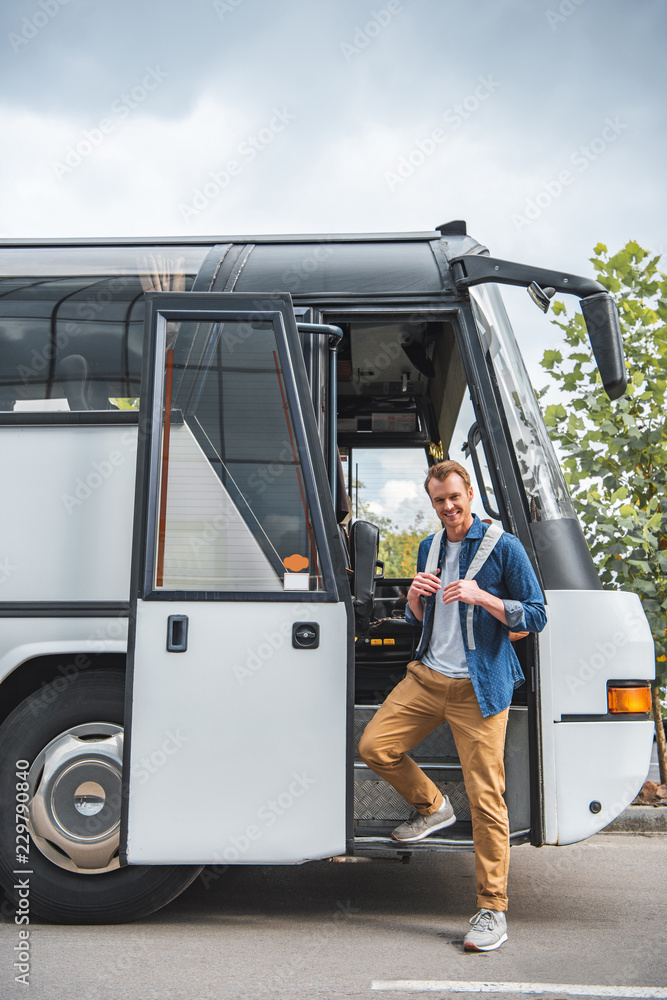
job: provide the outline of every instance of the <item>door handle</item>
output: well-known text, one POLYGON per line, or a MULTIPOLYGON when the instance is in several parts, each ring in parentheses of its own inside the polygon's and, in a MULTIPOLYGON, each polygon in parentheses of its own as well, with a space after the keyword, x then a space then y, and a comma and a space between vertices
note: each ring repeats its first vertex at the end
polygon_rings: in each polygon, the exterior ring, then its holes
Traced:
POLYGON ((315 649, 319 648, 319 624, 311 622, 298 622, 293 625, 292 632, 292 647, 298 649, 315 649))
POLYGON ((167 640, 166 645, 167 651, 174 652, 185 652, 187 649, 188 627, 188 616, 182 615, 172 615, 168 617, 167 640))

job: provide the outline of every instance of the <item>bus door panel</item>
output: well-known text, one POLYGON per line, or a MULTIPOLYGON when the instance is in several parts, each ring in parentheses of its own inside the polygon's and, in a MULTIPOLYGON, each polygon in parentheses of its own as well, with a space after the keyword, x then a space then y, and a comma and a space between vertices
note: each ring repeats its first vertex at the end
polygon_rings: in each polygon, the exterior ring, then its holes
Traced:
POLYGON ((332 536, 330 498, 290 297, 205 293, 147 294, 147 327, 153 370, 144 374, 133 557, 133 619, 130 638, 125 774, 127 806, 123 824, 123 859, 132 864, 296 862, 345 852, 345 809, 348 612, 337 591, 327 540, 332 536))
POLYGON ((538 638, 540 654, 541 751, 544 804, 544 843, 561 845, 578 842, 602 830, 631 803, 641 787, 649 768, 654 726, 648 716, 612 715, 608 705, 608 683, 645 684, 654 671, 654 648, 650 628, 637 595, 622 591, 546 590, 548 624, 538 638))

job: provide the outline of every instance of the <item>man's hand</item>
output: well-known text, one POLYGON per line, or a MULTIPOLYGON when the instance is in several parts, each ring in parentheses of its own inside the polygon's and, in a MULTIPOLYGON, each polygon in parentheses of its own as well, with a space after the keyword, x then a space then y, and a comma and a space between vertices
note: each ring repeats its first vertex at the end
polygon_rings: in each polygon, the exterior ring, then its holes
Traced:
POLYGON ((503 600, 481 589, 475 580, 460 579, 449 584, 443 589, 443 602, 448 604, 458 601, 471 605, 477 605, 484 608, 503 624, 507 624, 507 620, 503 600))
MULTIPOLYGON (((430 573, 423 572, 417 574, 408 592, 408 597, 410 597, 411 593, 415 596, 429 596, 438 592, 441 587, 441 581, 438 575, 430 573)), ((435 573, 440 574, 440 568, 435 573)))
POLYGON ((407 595, 409 607, 414 615, 419 621, 423 621, 424 607, 422 601, 422 597, 426 598, 438 592, 441 587, 441 581, 439 577, 440 569, 438 569, 435 574, 423 572, 417 574, 415 577, 407 595))
MULTIPOLYGON (((449 584, 443 589, 443 601, 447 604, 459 601, 468 604, 481 606, 491 613, 495 618, 503 623, 507 624, 504 602, 499 598, 481 589, 475 580, 460 579, 449 584)), ((422 599, 437 594, 441 587, 441 581, 438 575, 424 572, 417 574, 408 592, 408 603, 413 614, 418 621, 423 621, 424 607, 422 599)), ((440 573, 439 568, 436 573, 440 573)))
POLYGON ((475 580, 470 580, 460 579, 449 584, 444 588, 443 595, 443 600, 446 605, 457 601, 461 601, 467 604, 478 605, 483 604, 483 598, 490 596, 480 589, 475 580))

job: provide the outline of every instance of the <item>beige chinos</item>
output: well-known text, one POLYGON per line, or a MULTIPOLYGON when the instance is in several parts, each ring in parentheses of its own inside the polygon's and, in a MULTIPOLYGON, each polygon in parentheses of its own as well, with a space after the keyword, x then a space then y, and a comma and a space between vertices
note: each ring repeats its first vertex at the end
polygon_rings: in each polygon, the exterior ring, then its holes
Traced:
POLYGON ((507 910, 507 879, 509 863, 509 827, 507 809, 502 795, 505 789, 504 748, 508 709, 489 717, 483 717, 471 682, 468 678, 454 679, 439 673, 417 660, 408 664, 406 677, 395 687, 366 728, 359 743, 359 753, 364 763, 386 780, 420 813, 427 815, 438 810, 444 798, 435 784, 406 753, 413 748, 444 721, 450 725, 460 761, 471 811, 475 856, 478 908, 499 911, 507 910))

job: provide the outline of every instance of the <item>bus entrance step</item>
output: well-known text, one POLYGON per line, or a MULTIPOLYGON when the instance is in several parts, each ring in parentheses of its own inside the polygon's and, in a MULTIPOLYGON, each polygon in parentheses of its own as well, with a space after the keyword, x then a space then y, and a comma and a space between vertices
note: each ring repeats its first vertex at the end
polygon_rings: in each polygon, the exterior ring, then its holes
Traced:
MULTIPOLYGON (((400 794, 383 779, 376 776, 366 768, 355 768, 355 805, 354 810, 355 824, 365 826, 380 824, 387 828, 387 832, 407 818, 410 808, 400 794)), ((442 793, 448 796, 457 817, 457 821, 471 822, 470 810, 463 781, 445 780, 434 776, 435 783, 442 793)))
POLYGON ((392 839, 390 828, 370 830, 366 825, 355 827, 354 853, 383 856, 395 856, 416 853, 431 852, 435 850, 458 850, 473 851, 472 828, 470 823, 457 823, 451 827, 433 834, 418 843, 402 844, 392 839))

